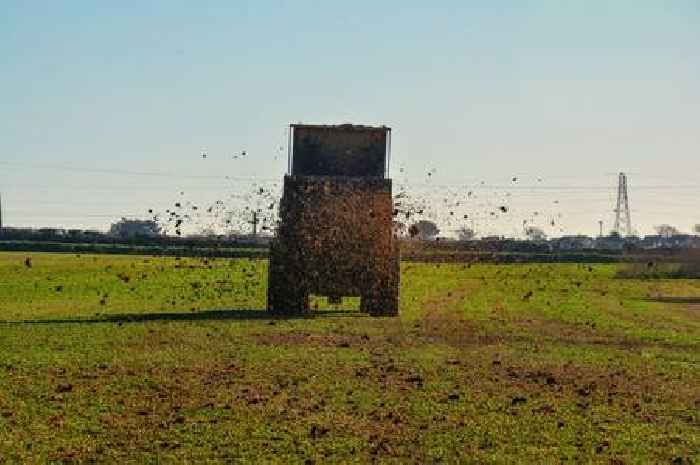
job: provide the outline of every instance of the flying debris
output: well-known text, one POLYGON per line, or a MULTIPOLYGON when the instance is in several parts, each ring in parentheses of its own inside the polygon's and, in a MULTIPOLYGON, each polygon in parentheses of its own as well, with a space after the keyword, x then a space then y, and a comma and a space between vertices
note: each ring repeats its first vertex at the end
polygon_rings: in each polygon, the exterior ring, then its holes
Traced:
MULTIPOLYGON (((492 231, 495 236, 512 222, 517 230, 538 224, 561 228, 564 215, 555 211, 563 202, 550 196, 541 198, 543 205, 520 206, 521 210, 511 210, 516 207, 512 199, 521 198, 517 193, 491 185, 486 179, 442 186, 438 184, 437 169, 428 166, 422 171, 424 182, 414 184, 408 181, 409 169, 404 166, 397 166, 397 170, 402 173, 402 180, 396 182, 391 213, 397 223, 406 223, 404 235, 408 236, 408 222, 423 219, 435 222, 444 230, 446 236, 453 236, 469 221, 470 227, 492 231)), ((182 186, 175 186, 173 199, 161 208, 156 205, 145 205, 142 211, 161 225, 166 234, 186 235, 192 232, 202 234, 244 234, 251 230, 251 217, 256 211, 258 231, 274 230, 276 226, 276 214, 281 186, 277 183, 251 177, 249 181, 239 182, 240 178, 230 173, 225 176, 223 172, 220 177, 233 192, 221 192, 221 200, 190 198, 191 192, 186 196, 182 186)), ((518 176, 510 175, 505 183, 513 189, 527 180, 518 176)), ((246 150, 233 150, 230 155, 236 160, 249 156, 246 150)), ((274 144, 272 148, 272 155, 286 151, 286 146, 274 144)), ((543 177, 533 177, 532 182, 543 183, 543 177)), ((208 158, 207 149, 202 148, 203 158, 208 158)))

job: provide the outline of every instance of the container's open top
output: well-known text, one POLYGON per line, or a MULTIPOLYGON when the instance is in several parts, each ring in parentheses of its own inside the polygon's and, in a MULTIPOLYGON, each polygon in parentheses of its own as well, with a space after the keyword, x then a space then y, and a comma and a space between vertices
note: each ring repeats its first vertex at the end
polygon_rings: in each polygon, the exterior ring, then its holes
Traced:
POLYGON ((294 124, 290 127, 290 147, 289 174, 297 176, 337 176, 360 177, 384 177, 388 175, 391 129, 387 127, 375 127, 349 124, 337 125, 320 125, 294 124))

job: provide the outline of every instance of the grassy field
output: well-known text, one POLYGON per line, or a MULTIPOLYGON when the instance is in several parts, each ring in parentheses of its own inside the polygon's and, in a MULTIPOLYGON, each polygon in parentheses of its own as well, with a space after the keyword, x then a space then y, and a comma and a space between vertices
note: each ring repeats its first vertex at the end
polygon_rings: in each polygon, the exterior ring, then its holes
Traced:
POLYGON ((0 253, 0 463, 503 463, 697 464, 700 452, 700 280, 618 279, 616 265, 482 265, 402 263, 401 318, 371 318, 355 313, 356 301, 335 308, 316 298, 313 318, 269 319, 264 312, 266 262, 244 259, 214 260, 109 256, 0 253))

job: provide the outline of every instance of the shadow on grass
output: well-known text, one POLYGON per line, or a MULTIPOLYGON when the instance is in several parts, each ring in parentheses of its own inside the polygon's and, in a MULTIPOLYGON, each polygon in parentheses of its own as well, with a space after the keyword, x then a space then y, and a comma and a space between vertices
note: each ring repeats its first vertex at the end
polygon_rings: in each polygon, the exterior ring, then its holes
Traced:
POLYGON ((156 313, 135 313, 111 314, 82 318, 78 317, 72 318, 39 319, 35 320, 16 320, 0 321, 0 325, 5 324, 79 324, 102 323, 119 323, 117 324, 146 322, 169 321, 191 322, 195 321, 260 320, 279 320, 352 317, 366 317, 367 314, 356 311, 324 309, 314 310, 304 314, 290 315, 275 315, 263 310, 249 309, 235 309, 231 310, 213 310, 192 312, 188 313, 182 312, 156 313))

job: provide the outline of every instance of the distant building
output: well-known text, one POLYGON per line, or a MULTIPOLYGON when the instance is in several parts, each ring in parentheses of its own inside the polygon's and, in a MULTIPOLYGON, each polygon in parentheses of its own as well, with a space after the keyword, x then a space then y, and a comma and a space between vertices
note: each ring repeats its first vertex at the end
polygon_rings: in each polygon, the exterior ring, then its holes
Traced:
POLYGON ((48 228, 42 228, 38 229, 37 233, 43 237, 64 237, 66 234, 66 230, 61 228, 50 228, 46 227, 48 228))
POLYGON ((551 241, 554 249, 563 251, 586 250, 590 250, 596 248, 596 240, 588 236, 582 235, 574 235, 572 236, 564 236, 551 241))
POLYGON ((17 240, 28 240, 32 238, 34 234, 34 230, 32 228, 20 227, 3 227, 1 231, 3 238, 17 240))
POLYGON ((105 236, 106 234, 101 231, 95 230, 84 230, 82 234, 84 238, 96 239, 105 236))
POLYGON ((83 236, 83 230, 81 229, 68 229, 67 234, 68 237, 75 238, 79 238, 83 236))
POLYGON ((122 239, 131 239, 139 237, 150 238, 162 235, 162 229, 155 220, 144 220, 123 218, 111 226, 109 233, 110 236, 122 239))
POLYGON ((608 236, 599 237, 595 239, 595 248, 601 250, 620 251, 624 249, 627 242, 624 238, 617 234, 613 234, 608 236))
POLYGON ((659 235, 650 235, 646 236, 639 242, 639 246, 644 249, 683 249, 700 248, 700 238, 697 236, 685 234, 678 234, 673 236, 659 235))

